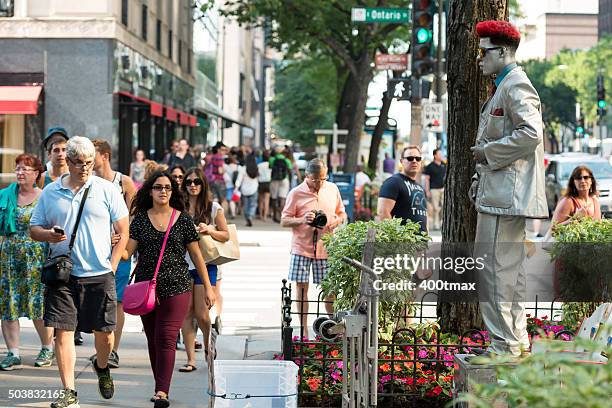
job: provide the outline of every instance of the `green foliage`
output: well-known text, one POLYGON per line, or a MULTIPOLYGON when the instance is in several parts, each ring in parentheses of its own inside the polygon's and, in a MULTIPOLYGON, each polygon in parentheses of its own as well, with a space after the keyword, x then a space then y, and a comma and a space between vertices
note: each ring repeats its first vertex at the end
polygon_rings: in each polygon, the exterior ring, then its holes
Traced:
POLYGON ((600 304, 600 302, 566 302, 562 304, 563 320, 563 324, 570 330, 577 330, 584 318, 592 315, 600 304))
POLYGON ((558 261, 557 264, 561 295, 564 300, 580 300, 609 301, 611 295, 609 291, 612 286, 609 263, 612 258, 612 220, 594 220, 590 218, 584 218, 579 220, 574 219, 565 225, 556 225, 554 231, 555 242, 552 247, 551 256, 558 261))
MULTIPOLYGON (((428 236, 420 232, 419 224, 410 222, 401 226, 401 219, 394 218, 384 220, 380 222, 371 221, 365 222, 359 221, 346 225, 338 230, 333 234, 327 234, 322 237, 328 254, 329 273, 322 283, 321 287, 325 295, 333 294, 337 297, 334 306, 335 310, 345 310, 352 309, 357 296, 359 285, 359 271, 343 262, 341 257, 345 256, 361 261, 363 254, 367 231, 370 227, 376 231, 376 249, 379 249, 380 244, 390 244, 386 247, 392 254, 399 244, 403 244, 402 250, 410 247, 414 253, 422 251, 427 248, 428 236)), ((407 291, 396 291, 393 297, 381 297, 379 309, 381 321, 391 322, 398 316, 399 312, 412 298, 412 293, 407 291)), ((404 279, 411 280, 411 270, 387 270, 384 276, 384 282, 396 282, 404 279)))
POLYGON ((274 125, 276 133, 284 138, 298 142, 303 146, 313 146, 315 142, 314 129, 327 128, 333 126, 337 101, 336 68, 329 57, 320 55, 316 57, 307 57, 291 61, 277 71, 275 81, 275 98, 271 106, 275 119, 274 125))
MULTIPOLYGON (((596 120, 597 108, 596 78, 600 68, 604 70, 604 77, 606 90, 612 90, 612 77, 609 72, 605 72, 612 64, 612 36, 608 35, 599 40, 598 44, 588 50, 580 50, 576 51, 564 50, 558 55, 551 59, 551 68, 546 77, 546 82, 552 85, 564 84, 576 92, 576 101, 580 104, 587 121, 592 123, 596 120)), ((607 114, 607 124, 612 125, 612 115, 607 114)))
MULTIPOLYGON (((476 384, 474 393, 461 396, 459 400, 469 402, 471 407, 486 408, 494 406, 494 401, 507 403, 508 407, 542 408, 559 407, 580 407, 601 408, 608 407, 612 398, 612 364, 592 364, 578 363, 573 353, 563 353, 570 348, 568 342, 544 342, 549 352, 533 354, 523 360, 515 367, 497 365, 498 381, 487 384, 476 384)), ((586 340, 576 339, 576 345, 584 348, 587 352, 600 354, 603 345, 586 340)), ((609 348, 606 353, 610 355, 609 348)))
POLYGON ((576 126, 575 110, 576 96, 576 91, 565 83, 550 80, 551 71, 558 69, 552 60, 530 60, 521 64, 539 94, 542 106, 542 114, 545 124, 549 127, 558 127, 558 125, 564 125, 573 128, 576 126))

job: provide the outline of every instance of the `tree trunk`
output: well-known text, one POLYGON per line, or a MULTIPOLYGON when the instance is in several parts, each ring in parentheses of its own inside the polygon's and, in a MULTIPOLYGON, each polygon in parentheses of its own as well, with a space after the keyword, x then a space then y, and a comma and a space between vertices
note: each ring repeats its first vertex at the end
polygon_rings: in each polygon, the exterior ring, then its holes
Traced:
MULTIPOLYGON (((449 124, 448 129, 448 162, 445 185, 443 234, 443 243, 468 243, 474 241, 476 225, 476 212, 467 196, 475 166, 469 148, 475 144, 480 108, 487 98, 490 80, 482 76, 476 61, 476 53, 479 43, 475 28, 477 22, 487 20, 508 20, 508 0, 450 0, 447 29, 448 61, 449 124)), ((442 293, 438 302, 437 312, 442 330, 460 334, 471 328, 483 326, 477 303, 456 303, 446 302, 442 293)), ((453 254, 442 254, 443 258, 453 254)))
POLYGON ((348 129, 349 133, 345 140, 346 145, 343 171, 347 173, 354 173, 358 160, 360 145, 360 140, 364 124, 367 99, 367 92, 368 86, 373 77, 372 69, 370 65, 369 55, 364 53, 356 64, 358 76, 351 72, 348 76, 343 88, 337 116, 337 122, 340 129, 348 129))
POLYGON ((370 147, 369 155, 367 163, 367 167, 372 170, 376 171, 377 167, 378 154, 383 135, 388 126, 388 115, 393 98, 388 96, 388 92, 384 91, 382 98, 382 106, 380 110, 378 121, 374 129, 372 136, 370 147))

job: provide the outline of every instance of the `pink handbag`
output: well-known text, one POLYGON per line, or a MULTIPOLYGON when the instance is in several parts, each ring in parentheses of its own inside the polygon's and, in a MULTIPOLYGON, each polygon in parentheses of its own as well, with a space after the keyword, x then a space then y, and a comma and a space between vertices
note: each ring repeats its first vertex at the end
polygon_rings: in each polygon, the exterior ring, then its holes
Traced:
MULTIPOLYGON (((172 227, 176 211, 177 210, 173 209, 170 219, 168 227, 166 231, 155 271, 153 279, 130 284, 125 287, 122 301, 123 309, 126 313, 133 315, 144 315, 150 313, 154 309, 156 301, 156 280, 160 267, 169 234, 172 227)), ((130 282, 134 276, 133 273, 130 282)))

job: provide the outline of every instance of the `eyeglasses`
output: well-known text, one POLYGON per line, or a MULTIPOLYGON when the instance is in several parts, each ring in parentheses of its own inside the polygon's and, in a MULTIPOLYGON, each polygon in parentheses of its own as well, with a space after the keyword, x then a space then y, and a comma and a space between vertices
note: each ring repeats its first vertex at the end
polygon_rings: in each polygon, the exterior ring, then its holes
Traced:
POLYGON ((183 175, 173 175, 171 176, 175 179, 181 179, 181 181, 184 177, 183 175))
POLYGON ((156 191, 160 192, 164 190, 168 191, 172 191, 172 186, 170 185, 159 185, 157 184, 152 186, 152 189, 156 191))
POLYGON ((402 158, 406 160, 409 162, 414 162, 412 161, 420 162, 422 159, 422 157, 418 156, 406 156, 402 158))
POLYGON ((492 50, 502 49, 505 47, 492 47, 490 48, 479 48, 477 51, 477 58, 482 59, 484 59, 487 53, 488 52, 492 50))
POLYGON ((585 175, 587 176, 578 176, 574 177, 574 180, 589 180, 593 178, 589 175, 585 175))
POLYGON ((316 179, 311 177, 312 176, 308 176, 308 177, 312 182, 316 183, 320 183, 324 181, 328 180, 328 177, 320 178, 316 179))
POLYGON ((197 186, 201 186, 203 183, 201 179, 197 178, 193 179, 189 179, 185 180, 185 184, 188 186, 193 185, 197 186))
POLYGON ((67 160, 71 163, 72 163, 73 166, 79 169, 87 169, 91 167, 94 163, 94 161, 85 162, 85 163, 78 161, 74 161, 70 159, 67 160))
POLYGON ((16 173, 20 173, 25 172, 23 173, 31 172, 35 171, 35 169, 26 167, 16 167, 14 171, 16 173))

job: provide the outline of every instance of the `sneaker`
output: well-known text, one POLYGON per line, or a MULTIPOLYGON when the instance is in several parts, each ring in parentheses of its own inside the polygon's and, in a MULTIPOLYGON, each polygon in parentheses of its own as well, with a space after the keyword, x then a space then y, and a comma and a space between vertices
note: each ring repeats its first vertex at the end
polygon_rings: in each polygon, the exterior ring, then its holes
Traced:
POLYGON ((102 398, 107 399, 111 399, 114 394, 114 383, 108 365, 105 369, 100 369, 97 365, 97 359, 93 358, 92 366, 98 378, 98 389, 100 394, 102 398))
POLYGON ((54 352, 45 348, 42 348, 37 357, 35 361, 35 367, 47 367, 51 366, 54 358, 54 352))
POLYGON ((83 340, 81 333, 82 332, 75 331, 74 336, 74 344, 78 346, 78 345, 82 345, 84 341, 83 340))
POLYGON ((80 408, 79 401, 77 397, 77 392, 73 390, 69 389, 64 389, 60 396, 49 406, 52 408, 80 408))
POLYGON ((108 363, 108 367, 113 368, 111 369, 119 368, 119 357, 117 352, 113 350, 112 350, 110 354, 109 353, 108 363))
POLYGON ((0 370, 6 371, 10 371, 14 370, 21 369, 23 368, 22 363, 20 358, 15 356, 12 352, 8 352, 6 357, 0 362, 0 370))

